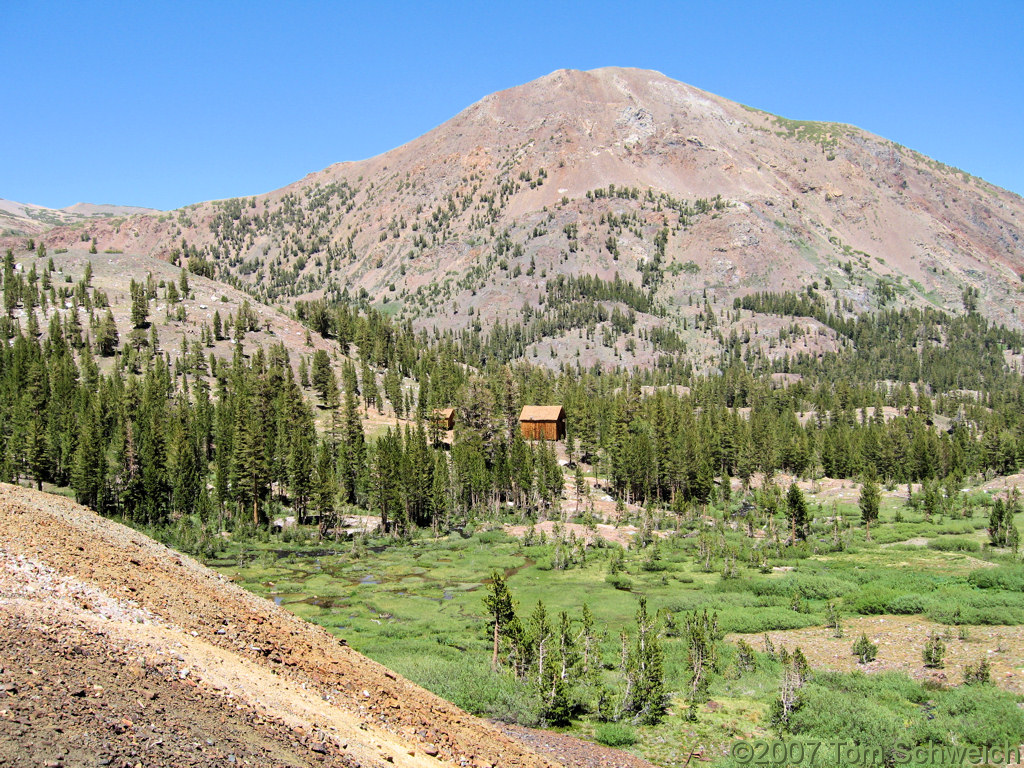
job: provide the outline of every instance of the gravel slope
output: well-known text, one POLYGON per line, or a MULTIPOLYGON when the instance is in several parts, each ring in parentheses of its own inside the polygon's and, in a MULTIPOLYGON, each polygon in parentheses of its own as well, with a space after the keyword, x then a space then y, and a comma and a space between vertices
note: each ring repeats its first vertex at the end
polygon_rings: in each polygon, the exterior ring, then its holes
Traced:
POLYGON ((243 590, 198 563, 63 498, 0 483, 0 709, 0 765, 133 765, 386 766, 501 766, 505 768, 556 768, 559 764, 341 644, 330 634, 243 590))

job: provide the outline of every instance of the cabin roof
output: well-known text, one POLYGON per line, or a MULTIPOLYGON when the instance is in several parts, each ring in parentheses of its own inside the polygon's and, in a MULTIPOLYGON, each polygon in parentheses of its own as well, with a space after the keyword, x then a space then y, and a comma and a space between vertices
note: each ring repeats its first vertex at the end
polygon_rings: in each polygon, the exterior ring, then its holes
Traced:
POLYGON ((550 406, 524 406, 519 417, 521 422, 553 422, 564 416, 564 408, 560 405, 554 405, 550 406))
POLYGON ((436 417, 440 417, 448 419, 454 417, 454 409, 450 407, 448 408, 437 408, 433 410, 433 415, 436 417))

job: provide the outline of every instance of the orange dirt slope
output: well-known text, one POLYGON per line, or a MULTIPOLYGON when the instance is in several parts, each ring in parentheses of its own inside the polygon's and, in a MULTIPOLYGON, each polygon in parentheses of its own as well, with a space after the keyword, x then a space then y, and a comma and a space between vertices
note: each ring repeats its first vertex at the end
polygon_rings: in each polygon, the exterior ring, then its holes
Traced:
POLYGON ((494 728, 350 649, 328 633, 243 590, 197 562, 66 499, 0 483, 0 735, 0 765, 217 765, 482 766, 557 768, 558 763, 533 753, 494 728))

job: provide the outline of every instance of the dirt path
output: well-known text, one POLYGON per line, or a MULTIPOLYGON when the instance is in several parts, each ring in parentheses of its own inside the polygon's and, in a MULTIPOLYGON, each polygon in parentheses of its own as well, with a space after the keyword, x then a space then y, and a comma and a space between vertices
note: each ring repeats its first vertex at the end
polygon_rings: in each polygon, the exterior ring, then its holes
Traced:
POLYGON ((13 649, 0 656, 0 743, 0 765, 195 765, 216 764, 360 766, 558 768, 556 763, 348 648, 328 633, 239 588, 212 571, 135 532, 61 498, 0 483, 0 647, 13 649))

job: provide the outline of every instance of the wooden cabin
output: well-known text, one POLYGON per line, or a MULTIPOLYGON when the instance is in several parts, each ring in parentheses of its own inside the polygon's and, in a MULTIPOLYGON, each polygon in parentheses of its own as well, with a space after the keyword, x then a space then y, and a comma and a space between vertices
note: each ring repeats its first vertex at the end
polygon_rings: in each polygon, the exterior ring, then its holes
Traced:
POLYGON ((520 424, 522 437, 527 440, 543 440, 556 441, 565 438, 565 412, 563 407, 559 405, 552 406, 524 406, 520 415, 520 424))
POLYGON ((431 420, 434 426, 443 431, 448 431, 454 429, 455 413, 453 408, 439 408, 433 410, 431 416, 431 420))

